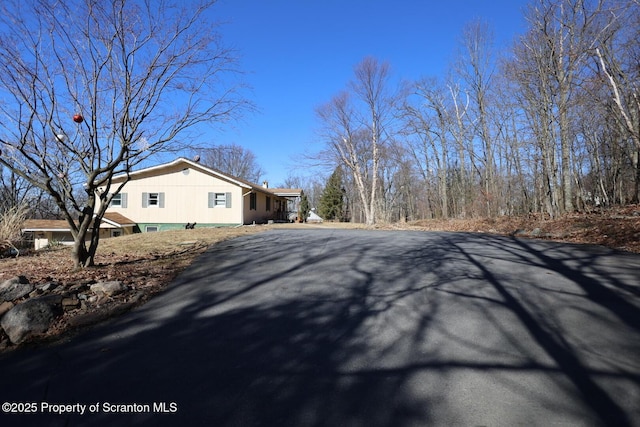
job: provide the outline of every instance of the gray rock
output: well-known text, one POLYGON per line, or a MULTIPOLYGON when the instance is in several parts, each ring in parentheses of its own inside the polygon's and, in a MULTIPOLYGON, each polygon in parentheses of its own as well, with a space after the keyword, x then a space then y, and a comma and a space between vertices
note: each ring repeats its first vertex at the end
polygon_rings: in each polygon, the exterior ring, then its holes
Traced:
POLYGON ((20 276, 16 276, 11 278, 4 281, 0 286, 1 287, 8 285, 12 283, 16 283, 25 284, 29 283, 28 277, 21 275, 20 276))
POLYGON ((32 335, 45 333, 55 318, 55 312, 53 304, 54 300, 47 298, 37 298, 28 300, 11 308, 0 320, 0 324, 8 336, 12 343, 17 344, 21 343, 32 335))
POLYGON ((121 293, 125 288, 121 281, 110 281, 108 282, 99 282, 94 284, 90 286, 91 291, 97 294, 102 294, 108 296, 112 296, 121 293))
POLYGON ((37 285, 36 284, 36 288, 39 289, 44 292, 51 291, 53 291, 58 285, 57 283, 53 282, 49 282, 37 285))
POLYGON ((22 297, 28 294, 34 290, 34 286, 30 284, 27 278, 23 276, 17 276, 7 280, 0 284, 0 301, 11 301, 22 297))
POLYGON ((541 236, 542 232, 543 231, 539 228, 535 228, 531 233, 532 236, 537 237, 541 236))

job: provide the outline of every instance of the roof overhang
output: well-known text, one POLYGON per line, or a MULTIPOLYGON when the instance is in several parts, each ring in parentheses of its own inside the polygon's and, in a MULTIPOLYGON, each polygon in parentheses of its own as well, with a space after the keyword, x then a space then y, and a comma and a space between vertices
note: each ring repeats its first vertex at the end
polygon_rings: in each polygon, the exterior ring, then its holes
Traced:
MULTIPOLYGON (((66 220, 26 220, 27 227, 21 228, 21 232, 72 232, 66 220)), ((105 229, 135 227, 137 225, 129 219, 121 215, 115 219, 103 217, 99 228, 105 229)))
POLYGON ((272 188, 274 189, 269 189, 270 192, 277 196, 282 197, 301 197, 303 193, 303 189, 294 189, 276 188, 272 188))

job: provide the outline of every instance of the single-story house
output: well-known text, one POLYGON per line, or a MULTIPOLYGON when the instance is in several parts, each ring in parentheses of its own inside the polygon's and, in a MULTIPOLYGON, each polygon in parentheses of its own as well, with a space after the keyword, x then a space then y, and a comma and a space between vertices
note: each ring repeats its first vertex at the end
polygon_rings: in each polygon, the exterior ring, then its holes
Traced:
POLYGON ((115 195, 106 213, 118 213, 134 221, 140 231, 147 232, 183 228, 194 223, 198 227, 232 226, 273 221, 287 221, 290 212, 296 211, 302 193, 302 189, 269 188, 266 182, 260 185, 223 173, 194 161, 183 158, 179 158, 174 161, 116 176, 112 180, 114 187, 128 179, 119 193, 115 195))
MULTIPOLYGON (((186 228, 230 226, 278 221, 288 221, 292 211, 296 214, 302 193, 302 189, 269 188, 267 182, 259 185, 234 177, 185 158, 179 158, 171 162, 130 172, 128 180, 118 194, 114 196, 104 216, 100 229, 100 238, 112 237, 137 232, 147 232, 186 228)), ((27 220, 21 230, 33 239, 36 250, 45 247, 51 243, 72 244, 73 240, 68 224, 63 220, 27 220)), ((113 185, 117 186, 127 179, 127 175, 123 174, 113 177, 113 185)))
MULTIPOLYGON (((69 245, 73 244, 73 238, 67 220, 52 220, 30 219, 25 221, 21 230, 26 236, 27 241, 33 241, 36 250, 46 247, 51 244, 58 244, 69 245)), ((100 227, 100 238, 114 237, 133 233, 135 228, 136 224, 129 219, 118 213, 112 212, 104 214, 100 227)))

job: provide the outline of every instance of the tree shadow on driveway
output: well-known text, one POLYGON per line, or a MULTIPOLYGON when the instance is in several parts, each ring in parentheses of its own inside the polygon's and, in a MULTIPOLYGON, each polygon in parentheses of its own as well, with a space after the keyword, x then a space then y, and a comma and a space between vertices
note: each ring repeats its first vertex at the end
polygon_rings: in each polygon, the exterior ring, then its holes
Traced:
POLYGON ((149 412, 117 414, 101 410, 90 414, 1 414, 1 425, 97 425, 336 426, 493 425, 547 425, 557 423, 588 425, 640 425, 640 341, 637 287, 640 257, 615 254, 604 250, 475 234, 365 231, 361 230, 282 230, 245 237, 215 245, 160 296, 118 320, 60 344, 38 350, 19 351, 0 357, 0 399, 11 402, 97 403, 149 405, 149 412), (154 411, 153 402, 176 403, 176 413, 154 411))
MULTIPOLYGON (((589 254, 585 247, 536 244, 523 240, 502 241, 497 237, 480 236, 488 245, 498 247, 502 255, 506 252, 530 265, 535 265, 569 280, 575 291, 582 290, 584 294, 573 294, 580 302, 579 319, 562 320, 552 307, 558 303, 539 305, 529 299, 519 290, 512 290, 486 263, 486 249, 481 251, 464 249, 468 239, 457 235, 446 239, 451 247, 459 251, 482 275, 485 281, 491 285, 500 296, 499 304, 506 307, 514 313, 536 343, 552 359, 564 376, 570 380, 586 406, 598 416, 602 422, 612 425, 631 425, 634 420, 597 380, 597 376, 608 376, 602 372, 593 372, 583 360, 587 349, 598 352, 598 348, 589 349, 576 346, 570 341, 577 331, 571 328, 603 328, 606 316, 600 316, 597 322, 586 305, 607 309, 609 316, 614 316, 628 326, 628 336, 622 336, 622 345, 629 338, 633 347, 627 349, 630 355, 634 354, 640 355, 640 346, 637 340, 640 323, 640 308, 628 299, 637 293, 637 287, 624 284, 612 274, 592 274, 599 271, 597 264, 605 258, 602 248, 598 248, 597 252, 589 254), (626 295, 621 290, 629 291, 631 295, 626 295)), ((624 254, 617 254, 604 250, 619 259, 627 258, 636 264, 627 266, 637 272, 638 262, 637 257, 624 254)), ((548 292, 545 280, 541 282, 523 283, 520 286, 533 286, 548 292)), ((640 377, 637 370, 626 374, 630 381, 638 385, 640 377)), ((623 376, 620 371, 611 370, 611 376, 623 376)), ((589 333, 603 333, 590 330, 589 333)), ((634 413, 636 423, 638 414, 634 413)), ((606 333, 612 332, 607 328, 606 333)))

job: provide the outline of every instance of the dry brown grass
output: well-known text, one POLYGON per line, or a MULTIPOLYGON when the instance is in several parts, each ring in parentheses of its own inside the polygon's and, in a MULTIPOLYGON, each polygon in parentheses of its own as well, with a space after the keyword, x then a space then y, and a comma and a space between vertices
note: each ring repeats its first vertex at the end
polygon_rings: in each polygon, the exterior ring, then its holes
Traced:
POLYGON ((53 249, 34 252, 14 258, 0 259, 0 281, 18 275, 24 275, 33 283, 56 281, 64 283, 86 280, 112 280, 120 270, 123 277, 128 277, 133 280, 140 275, 137 270, 145 274, 151 268, 173 264, 171 274, 175 275, 208 247, 214 243, 243 235, 264 231, 265 227, 242 227, 240 228, 219 228, 169 231, 154 233, 142 233, 101 240, 95 259, 96 266, 79 270, 74 268, 71 258, 70 247, 57 247, 53 249))
POLYGON ((96 261, 105 256, 109 257, 115 254, 121 254, 125 253, 132 257, 143 257, 166 254, 191 248, 207 247, 221 241, 266 230, 265 226, 248 226, 235 228, 228 227, 222 228, 198 228, 191 230, 173 230, 154 233, 146 233, 134 234, 111 239, 105 239, 101 240, 96 257, 96 261))
POLYGON ((591 214, 569 214, 554 220, 544 219, 535 216, 527 217, 508 217, 459 220, 427 220, 419 221, 406 225, 411 229, 426 230, 480 232, 507 235, 518 235, 524 237, 532 237, 561 242, 602 245, 614 249, 632 252, 640 254, 640 208, 632 207, 623 211, 617 210, 591 214))
POLYGON ((1 214, 0 215, 0 251, 3 251, 7 248, 11 248, 16 249, 15 245, 20 239, 20 234, 21 227, 27 216, 29 209, 26 204, 21 204, 8 209, 1 214))

